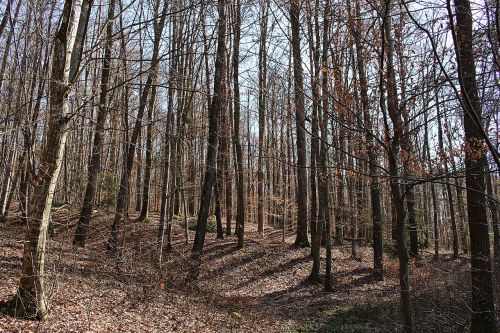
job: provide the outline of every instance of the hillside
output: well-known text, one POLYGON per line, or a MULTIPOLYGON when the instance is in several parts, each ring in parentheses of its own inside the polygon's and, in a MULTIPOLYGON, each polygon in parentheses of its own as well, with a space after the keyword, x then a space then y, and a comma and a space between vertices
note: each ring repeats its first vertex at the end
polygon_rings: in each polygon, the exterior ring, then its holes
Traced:
MULTIPOLYGON (((86 248, 73 247, 70 241, 76 222, 68 212, 69 219, 60 218, 53 238, 49 243, 49 290, 53 308, 50 319, 45 322, 28 321, 9 317, 3 312, 0 318, 0 332, 395 332, 399 326, 397 260, 391 254, 385 253, 386 280, 378 283, 371 277, 372 253, 368 243, 359 248, 360 261, 350 258, 350 247, 346 245, 334 248, 334 270, 335 292, 325 293, 322 286, 308 283, 307 278, 312 264, 308 249, 292 248, 293 236, 282 243, 280 230, 266 229, 266 238, 259 238, 254 225, 250 224, 245 249, 236 250, 234 236, 217 241, 214 234, 208 234, 199 280, 193 283, 185 283, 189 266, 190 246, 184 245, 182 227, 175 225, 174 252, 166 255, 161 270, 151 250, 158 221, 153 217, 146 223, 130 223, 127 227, 127 247, 119 259, 109 258, 103 250, 112 217, 103 213, 97 214, 86 248)), ((411 274, 417 331, 460 332, 465 330, 469 316, 466 305, 469 295, 465 292, 468 279, 466 259, 450 260, 446 254, 440 262, 434 262, 429 255, 416 265, 412 263, 411 274)), ((0 225, 0 299, 5 302, 15 291, 21 267, 23 227, 11 220, 0 225)))

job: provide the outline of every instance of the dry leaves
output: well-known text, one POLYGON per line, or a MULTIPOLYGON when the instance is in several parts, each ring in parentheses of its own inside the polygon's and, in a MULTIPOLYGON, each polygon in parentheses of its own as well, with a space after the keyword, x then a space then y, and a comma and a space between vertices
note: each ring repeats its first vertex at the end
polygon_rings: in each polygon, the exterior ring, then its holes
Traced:
MULTIPOLYGON (((259 238, 254 225, 248 224, 245 250, 237 250, 235 237, 215 241, 213 234, 208 234, 199 279, 194 283, 186 284, 185 279, 190 262, 190 245, 184 245, 182 227, 175 226, 174 253, 165 255, 162 269, 158 265, 154 241, 157 227, 157 218, 151 217, 148 223, 129 224, 126 247, 121 258, 107 258, 104 248, 111 217, 98 213, 92 222, 92 228, 87 247, 83 249, 70 245, 75 219, 68 225, 60 225, 49 247, 50 287, 52 309, 50 321, 42 323, 23 320, 0 314, 0 332, 306 332, 310 331, 329 332, 391 332, 399 329, 397 259, 386 254, 385 260, 386 280, 380 283, 371 277, 372 252, 369 243, 359 248, 360 262, 351 259, 349 246, 334 249, 335 293, 325 293, 320 285, 312 285, 305 282, 311 269, 310 250, 292 248, 293 235, 289 235, 285 244, 281 242, 281 230, 266 229, 266 239, 259 238)), ((418 265, 413 265, 411 281, 414 292, 415 314, 420 332, 441 327, 442 332, 463 330, 467 323, 467 259, 457 261, 447 260, 437 263, 425 261, 418 265)), ((15 291, 20 272, 23 227, 11 221, 0 225, 0 234, 4 235, 0 241, 0 301, 6 301, 15 291)))

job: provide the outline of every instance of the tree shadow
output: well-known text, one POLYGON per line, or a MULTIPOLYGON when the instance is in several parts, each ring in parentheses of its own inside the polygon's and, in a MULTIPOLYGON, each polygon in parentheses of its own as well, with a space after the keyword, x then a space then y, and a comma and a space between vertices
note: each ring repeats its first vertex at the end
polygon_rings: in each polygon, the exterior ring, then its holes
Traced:
POLYGON ((299 264, 306 262, 310 260, 310 256, 301 257, 295 258, 283 263, 281 263, 276 266, 266 270, 257 275, 255 275, 251 278, 237 285, 236 288, 240 289, 245 287, 253 283, 262 279, 268 278, 274 275, 282 273, 294 267, 299 264))
POLYGON ((347 290, 362 287, 362 286, 370 284, 375 284, 379 282, 380 282, 380 280, 378 276, 373 272, 369 272, 369 273, 355 279, 347 283, 341 284, 337 284, 334 289, 347 290))
POLYGON ((398 311, 393 302, 380 302, 375 301, 370 305, 349 305, 349 303, 336 305, 328 304, 318 304, 314 309, 321 318, 321 324, 310 331, 321 333, 356 333, 376 331, 379 332, 396 332, 400 331, 401 327, 399 323, 398 311))

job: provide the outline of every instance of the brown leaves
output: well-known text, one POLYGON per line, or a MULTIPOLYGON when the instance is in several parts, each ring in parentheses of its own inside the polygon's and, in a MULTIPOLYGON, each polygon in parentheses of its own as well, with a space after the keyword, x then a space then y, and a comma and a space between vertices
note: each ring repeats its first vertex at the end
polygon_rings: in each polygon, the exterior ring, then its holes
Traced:
MULTIPOLYGON (((92 226, 99 231, 90 233, 88 248, 73 248, 70 242, 73 229, 61 232, 50 242, 49 267, 57 267, 57 272, 51 271, 51 276, 59 282, 53 300, 52 320, 43 324, 4 316, 0 312, 0 332, 184 332, 288 332, 301 330, 332 332, 332 321, 341 318, 344 332, 359 331, 380 332, 397 331, 399 320, 397 315, 399 306, 398 259, 389 255, 384 255, 386 280, 380 283, 372 278, 372 250, 369 245, 358 247, 359 262, 351 258, 349 245, 334 247, 334 265, 335 293, 323 293, 321 286, 304 283, 311 269, 310 250, 292 248, 293 234, 289 234, 285 243, 281 243, 281 231, 271 228, 266 229, 267 239, 258 238, 255 224, 247 223, 247 243, 244 251, 234 250, 235 238, 229 237, 222 241, 207 238, 199 280, 190 286, 185 286, 185 273, 189 265, 190 246, 182 243, 182 227, 174 225, 174 254, 166 256, 160 277, 157 266, 149 259, 150 253, 124 252, 129 258, 120 263, 121 269, 117 272, 114 260, 106 257, 102 252, 106 238, 102 230, 107 230, 113 217, 102 214, 92 226)), ((457 271, 466 272, 467 267, 457 267, 467 261, 428 263, 425 259, 417 265, 411 264, 413 292, 418 294, 414 301, 423 303, 416 306, 420 331, 433 331, 433 321, 446 325, 445 318, 428 317, 429 301, 434 294, 439 295, 439 301, 453 304, 454 300, 445 295, 459 291, 465 278, 458 279, 457 271), (443 292, 434 293, 436 285, 443 292), (456 279, 448 278, 457 275, 456 279)), ((20 262, 22 246, 11 246, 22 233, 21 226, 11 223, 0 224, 0 256, 20 262)), ((10 297, 17 283, 20 266, 8 264, 0 260, 0 301, 10 297)), ((136 238, 145 244, 156 234, 156 222, 137 225, 128 239, 131 245, 136 238)), ((154 243, 148 250, 154 251, 154 243)))
POLYGON ((485 155, 488 148, 484 140, 476 138, 472 138, 464 143, 463 148, 468 159, 474 162, 480 159, 485 155))

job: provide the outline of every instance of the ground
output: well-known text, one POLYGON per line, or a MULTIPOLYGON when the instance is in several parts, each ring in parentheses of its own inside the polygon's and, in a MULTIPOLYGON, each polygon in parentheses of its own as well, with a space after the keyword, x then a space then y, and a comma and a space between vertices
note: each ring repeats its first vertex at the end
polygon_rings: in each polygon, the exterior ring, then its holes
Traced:
MULTIPOLYGON (((52 317, 44 323, 9 317, 3 309, 0 313, 0 332, 394 332, 400 329, 397 259, 389 250, 384 256, 386 281, 378 282, 371 275, 373 257, 370 244, 360 244, 358 252, 359 260, 351 258, 350 245, 334 247, 334 292, 324 292, 321 284, 310 284, 307 279, 311 268, 310 249, 293 248, 293 233, 289 234, 283 243, 280 229, 267 228, 264 237, 259 237, 253 225, 247 222, 245 249, 235 249, 236 240, 233 236, 217 241, 213 233, 207 234, 200 275, 196 281, 187 283, 186 278, 190 265, 190 245, 185 244, 182 227, 176 224, 173 251, 165 255, 160 266, 155 239, 158 222, 154 215, 144 222, 131 222, 127 224, 127 245, 119 258, 111 258, 104 251, 112 216, 103 212, 95 213, 86 248, 71 246, 77 214, 68 212, 58 212, 56 220, 55 234, 49 244, 48 275, 52 317)), ((423 260, 411 264, 411 280, 416 332, 460 332, 468 330, 469 313, 468 306, 469 266, 466 257, 454 260, 445 253, 440 261, 433 261, 430 253, 425 253, 423 260)), ((5 302, 14 294, 20 274, 24 227, 13 218, 0 224, 0 301, 5 302)))

